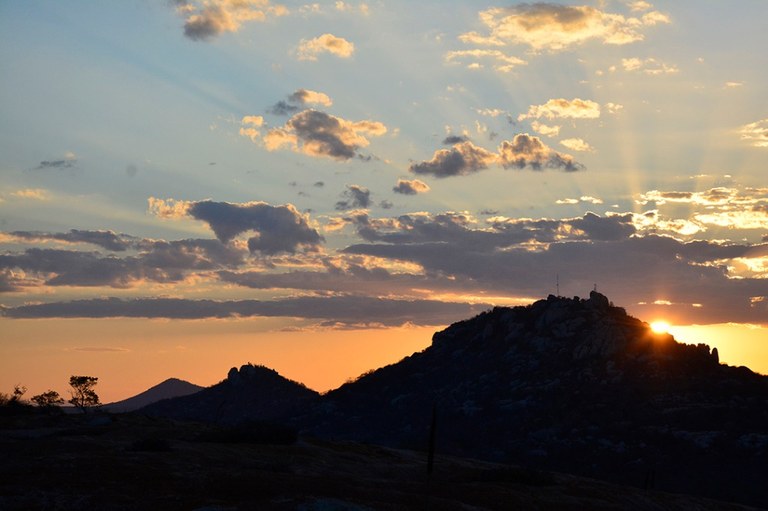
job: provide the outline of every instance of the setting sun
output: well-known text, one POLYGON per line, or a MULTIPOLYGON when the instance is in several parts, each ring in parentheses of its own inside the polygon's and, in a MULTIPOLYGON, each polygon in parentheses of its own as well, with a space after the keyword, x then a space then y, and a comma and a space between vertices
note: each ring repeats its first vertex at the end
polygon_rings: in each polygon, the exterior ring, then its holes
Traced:
POLYGON ((651 330, 655 333, 659 334, 663 334, 668 333, 671 326, 668 322, 664 321, 655 321, 650 324, 651 330))

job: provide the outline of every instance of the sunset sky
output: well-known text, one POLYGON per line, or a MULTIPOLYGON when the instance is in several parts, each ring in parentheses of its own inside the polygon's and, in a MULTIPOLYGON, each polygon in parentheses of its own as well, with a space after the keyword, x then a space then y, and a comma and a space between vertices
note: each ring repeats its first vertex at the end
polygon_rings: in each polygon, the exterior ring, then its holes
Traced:
POLYGON ((51 388, 65 394, 69 374, 97 375, 103 402, 125 398, 172 376, 208 386, 225 377, 228 368, 250 362, 264 364, 317 390, 328 390, 351 378, 428 346, 433 331, 497 305, 520 305, 557 293, 585 297, 594 286, 637 318, 669 321, 678 340, 717 346, 722 361, 768 374, 768 67, 766 63, 768 1, 645 0, 532 3, 463 1, 275 2, 268 0, 143 0, 112 2, 0 1, 0 392, 25 384, 31 395, 51 388))

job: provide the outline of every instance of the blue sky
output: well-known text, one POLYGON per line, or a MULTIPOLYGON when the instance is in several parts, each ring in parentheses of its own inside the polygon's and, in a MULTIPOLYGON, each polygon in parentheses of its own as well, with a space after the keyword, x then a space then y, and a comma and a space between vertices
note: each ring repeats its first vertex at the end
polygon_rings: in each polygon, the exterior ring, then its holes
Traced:
POLYGON ((760 339, 768 325, 768 75, 762 57, 768 6, 765 2, 631 1, 527 3, 439 2, 275 2, 264 0, 182 0, 162 2, 3 2, 0 6, 0 299, 4 313, 3 355, 18 368, 30 362, 24 349, 33 337, 43 357, 78 347, 106 347, 144 353, 128 339, 91 334, 93 322, 162 320, 187 333, 199 321, 217 317, 223 335, 240 322, 259 322, 258 332, 292 332, 297 336, 359 329, 361 344, 372 330, 439 327, 494 305, 522 304, 554 292, 557 278, 563 295, 585 295, 594 285, 641 319, 663 318, 680 325, 729 325, 760 339), (80 344, 47 344, 36 334, 64 323, 83 329, 80 344))

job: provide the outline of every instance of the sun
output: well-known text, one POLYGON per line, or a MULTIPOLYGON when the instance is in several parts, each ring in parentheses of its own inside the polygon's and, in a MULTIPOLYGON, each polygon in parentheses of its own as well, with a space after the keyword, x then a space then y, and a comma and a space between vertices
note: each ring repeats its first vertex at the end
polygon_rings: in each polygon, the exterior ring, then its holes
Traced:
POLYGON ((663 334, 668 333, 671 326, 668 322, 659 320, 651 322, 650 327, 653 332, 657 334, 663 334))

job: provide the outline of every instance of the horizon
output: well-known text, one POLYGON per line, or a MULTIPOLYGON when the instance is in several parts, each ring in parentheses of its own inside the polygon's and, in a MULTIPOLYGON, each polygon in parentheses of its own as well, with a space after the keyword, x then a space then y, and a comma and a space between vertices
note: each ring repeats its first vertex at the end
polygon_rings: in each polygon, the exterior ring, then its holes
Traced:
POLYGON ((497 305, 521 305, 551 294, 575 296, 596 288, 633 316, 649 323, 666 322, 677 341, 718 347, 721 362, 768 374, 768 76, 757 49, 767 45, 768 2, 747 0, 734 7, 694 1, 474 2, 329 2, 186 0, 94 4, 76 0, 62 4, 31 1, 0 4, 0 209, 0 393, 22 383, 33 393, 64 389, 70 374, 99 376, 99 395, 116 402, 174 376, 205 387, 224 378, 227 370, 252 361, 317 390, 325 390, 429 346, 432 332, 497 305))

